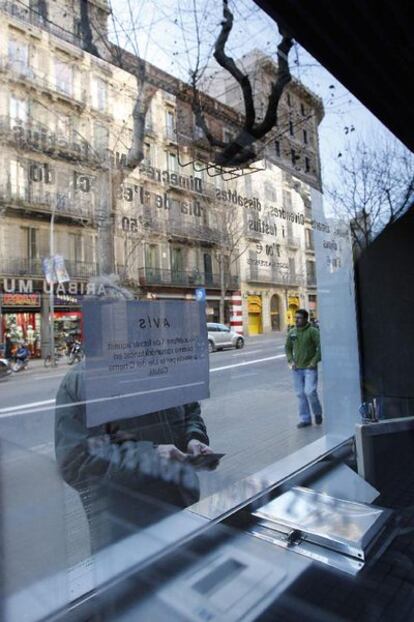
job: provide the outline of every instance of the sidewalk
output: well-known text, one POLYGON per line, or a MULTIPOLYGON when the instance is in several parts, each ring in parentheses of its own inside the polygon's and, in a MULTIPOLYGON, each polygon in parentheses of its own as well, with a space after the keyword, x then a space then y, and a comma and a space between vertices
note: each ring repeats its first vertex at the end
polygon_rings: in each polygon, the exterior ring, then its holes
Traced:
POLYGON ((28 366, 24 371, 18 372, 19 375, 24 375, 26 376, 32 373, 36 373, 36 374, 44 372, 46 374, 51 372, 55 372, 59 369, 64 370, 69 370, 70 368, 67 362, 67 356, 62 356, 64 357, 59 358, 56 366, 45 367, 43 358, 30 358, 28 366))

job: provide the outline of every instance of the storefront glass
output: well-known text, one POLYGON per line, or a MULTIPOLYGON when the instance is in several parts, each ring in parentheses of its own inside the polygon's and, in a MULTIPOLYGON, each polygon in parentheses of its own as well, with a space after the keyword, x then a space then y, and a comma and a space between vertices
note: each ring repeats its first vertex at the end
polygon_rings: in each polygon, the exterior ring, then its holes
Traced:
MULTIPOLYGON (((153 58, 150 37, 145 65, 135 54, 144 49, 129 17, 129 27, 106 45, 106 3, 96 7, 97 29, 84 27, 85 15, 70 10, 70 22, 49 30, 59 15, 41 22, 32 62, 23 50, 33 48, 31 19, 0 10, 5 19, 0 39, 10 42, 9 52, 23 68, 18 80, 8 65, 7 89, 0 90, 0 110, 8 111, 0 121, 0 288, 2 357, 15 362, 19 347, 28 345, 29 363, 1 379, 0 431, 1 497, 0 539, 3 543, 4 611, 7 622, 64 619, 86 594, 94 596, 110 584, 247 503, 350 439, 360 418, 361 376, 354 266, 359 256, 391 221, 379 220, 358 251, 365 214, 336 213, 331 199, 324 202, 319 134, 330 98, 323 101, 290 59, 293 77, 281 91, 278 112, 270 133, 260 136, 272 85, 281 75, 286 52, 278 57, 267 44, 261 53, 244 33, 240 46, 229 45, 255 94, 251 101, 217 64, 210 72, 212 46, 229 14, 227 1, 218 10, 205 1, 189 16, 164 4, 156 34, 160 50, 153 58), (184 78, 169 61, 187 56, 195 44, 192 71, 184 78), (48 66, 47 83, 35 96, 20 76, 46 84, 37 69, 48 66), (28 121, 19 102, 27 102, 34 116, 28 121), (169 30, 182 34, 170 42, 169 30), (206 30, 200 33, 201 10, 206 30), (179 53, 177 39, 185 41, 179 53)), ((253 15, 252 42, 261 19, 269 34, 269 22, 251 1, 231 15, 250 31, 248 16, 253 15)), ((243 561, 218 567, 218 573, 239 573, 243 561)), ((113 4, 114 23, 125 18, 123 3, 113 4)), ((197 589, 213 593, 217 586, 199 581, 197 589)), ((139 18, 147 24, 146 8, 139 18)))

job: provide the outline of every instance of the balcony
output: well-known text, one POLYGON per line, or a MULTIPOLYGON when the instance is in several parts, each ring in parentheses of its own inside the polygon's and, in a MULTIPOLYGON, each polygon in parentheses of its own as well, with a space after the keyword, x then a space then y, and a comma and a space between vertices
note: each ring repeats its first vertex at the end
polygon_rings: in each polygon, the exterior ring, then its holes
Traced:
POLYGON ((57 217, 69 218, 81 222, 92 221, 94 213, 91 194, 81 193, 75 193, 75 196, 65 195, 51 191, 47 191, 42 188, 37 189, 31 184, 25 188, 21 187, 18 192, 14 192, 8 187, 4 187, 0 186, 0 203, 7 207, 24 211, 48 214, 51 214, 53 206, 55 209, 55 213, 57 217))
POLYGON ((166 127, 164 131, 164 138, 169 142, 177 143, 177 133, 175 128, 171 127, 166 127))
MULTIPOLYGON (((152 287, 156 286, 173 287, 185 287, 189 288, 202 287, 213 289, 220 289, 220 275, 218 274, 199 272, 198 270, 186 271, 179 271, 147 267, 139 269, 139 284, 144 287, 148 286, 152 287)), ((226 289, 235 290, 239 289, 239 277, 227 274, 226 273, 225 278, 226 289)))
POLYGON ((259 283, 276 285, 280 285, 286 287, 297 287, 304 286, 305 282, 304 276, 301 274, 291 272, 288 270, 282 272, 270 269, 265 269, 254 266, 250 266, 247 272, 247 281, 254 283, 259 283))
POLYGON ((250 240, 255 241, 262 241, 264 236, 263 232, 253 230, 255 229, 249 229, 247 222, 245 225, 245 237, 250 240))
POLYGON ((145 125, 144 129, 145 135, 147 135, 151 136, 155 135, 155 129, 152 120, 146 119, 145 121, 145 125))
POLYGON ((144 215, 144 227, 150 232, 154 232, 161 233, 169 237, 186 241, 189 240, 204 242, 214 245, 225 243, 226 239, 226 234, 216 228, 211 227, 205 224, 195 222, 195 219, 189 220, 180 217, 179 215, 168 218, 155 217, 152 211, 148 216, 144 215))
POLYGON ((288 236, 286 240, 286 243, 289 248, 294 249, 299 249, 301 244, 300 243, 300 238, 296 236, 288 236))
POLYGON ((55 132, 34 120, 30 119, 26 121, 15 119, 7 115, 0 115, 0 141, 37 152, 41 152, 52 157, 59 157, 76 162, 86 162, 92 164, 99 164, 101 160, 99 156, 92 148, 86 140, 77 137, 76 140, 70 135, 70 132, 65 133, 61 132, 55 132))
MULTIPOLYGON (((0 275, 10 277, 43 278, 42 258, 22 258, 0 258, 0 275)), ((87 279, 97 275, 97 265, 94 263, 69 260, 65 260, 65 266, 68 273, 71 278, 76 278, 87 279)))
POLYGON ((28 86, 46 92, 56 98, 57 96, 82 111, 86 105, 86 91, 79 92, 71 87, 68 91, 63 86, 51 81, 44 77, 37 74, 32 67, 15 61, 6 56, 0 58, 0 72, 7 72, 13 81, 17 81, 26 87, 28 86))
POLYGON ((15 19, 43 29, 60 38, 78 47, 82 47, 81 38, 69 32, 55 24, 46 21, 36 12, 21 4, 11 2, 7 1, 0 1, 0 9, 8 14, 15 19))

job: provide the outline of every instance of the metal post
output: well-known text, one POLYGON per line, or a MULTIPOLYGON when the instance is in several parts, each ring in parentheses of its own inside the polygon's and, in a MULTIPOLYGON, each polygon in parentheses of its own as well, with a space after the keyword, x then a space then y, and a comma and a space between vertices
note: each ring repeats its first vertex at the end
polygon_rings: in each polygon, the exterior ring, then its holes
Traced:
MULTIPOLYGON (((51 275, 51 280, 49 294, 49 315, 50 337, 50 345, 51 365, 53 366, 55 361, 54 332, 54 273, 52 268, 51 275)), ((54 229, 55 207, 54 203, 52 203, 52 207, 50 225, 50 229, 49 248, 51 261, 53 262, 54 252, 54 229)))

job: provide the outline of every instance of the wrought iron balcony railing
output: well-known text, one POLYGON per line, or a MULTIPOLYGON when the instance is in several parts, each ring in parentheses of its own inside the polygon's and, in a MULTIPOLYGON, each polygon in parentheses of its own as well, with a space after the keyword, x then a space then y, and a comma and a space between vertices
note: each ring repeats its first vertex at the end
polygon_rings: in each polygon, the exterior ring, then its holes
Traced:
POLYGON ((9 187, 0 186, 0 204, 14 208, 28 210, 39 213, 45 213, 50 214, 54 208, 56 216, 59 216, 81 221, 93 221, 94 213, 92 198, 91 193, 85 193, 77 192, 72 196, 57 192, 47 191, 41 188, 37 189, 28 184, 26 187, 20 187, 14 191, 9 187))
POLYGON ((300 238, 296 236, 288 236, 286 239, 286 243, 288 247, 296 249, 300 247, 301 243, 300 238))
POLYGON ((166 127, 164 133, 165 138, 169 141, 176 143, 177 141, 177 132, 175 128, 170 127, 166 127))
MULTIPOLYGON (((139 268, 139 282, 141 286, 149 286, 184 287, 193 288, 199 286, 214 289, 220 289, 220 274, 200 272, 196 269, 191 271, 163 269, 147 267, 139 268)), ((224 274, 224 282, 226 289, 234 290, 238 289, 240 284, 238 276, 224 274)))
MULTIPOLYGON (((43 277, 42 258, 0 258, 0 274, 9 277, 43 277)), ((89 278, 97 275, 97 267, 96 263, 70 260, 65 260, 65 266, 68 273, 71 278, 89 278)))
POLYGON ((24 4, 6 1, 0 1, 0 9, 7 13, 14 18, 46 30, 52 34, 76 46, 81 47, 81 38, 71 33, 57 25, 43 19, 39 13, 40 12, 25 6, 24 4))
POLYGON ((0 71, 5 72, 10 72, 14 79, 26 83, 30 83, 37 87, 53 93, 58 94, 64 97, 66 101, 70 102, 78 107, 85 108, 87 95, 85 90, 80 90, 71 84, 66 86, 64 83, 58 83, 49 80, 42 75, 40 75, 30 66, 11 58, 5 56, 0 58, 0 71))
POLYGON ((82 161, 92 164, 98 164, 104 161, 104 157, 100 154, 84 139, 69 132, 56 132, 46 127, 42 124, 32 119, 25 120, 15 119, 7 115, 0 115, 0 141, 37 152, 41 152, 47 155, 56 156, 76 162, 82 161))
POLYGON ((211 227, 205 224, 196 222, 194 218, 191 220, 177 215, 173 215, 169 218, 158 217, 152 212, 148 214, 144 214, 143 220, 144 228, 148 231, 162 233, 166 235, 181 239, 190 239, 196 241, 201 241, 216 245, 226 243, 226 232, 220 231, 218 227, 211 227))
POLYGON ((295 287, 304 286, 305 282, 304 276, 302 274, 294 273, 288 270, 284 271, 278 271, 269 269, 265 269, 253 266, 250 267, 247 273, 247 280, 250 282, 272 284, 286 286, 291 287, 289 286, 295 287))

